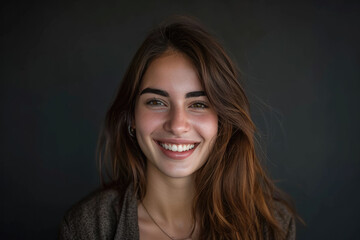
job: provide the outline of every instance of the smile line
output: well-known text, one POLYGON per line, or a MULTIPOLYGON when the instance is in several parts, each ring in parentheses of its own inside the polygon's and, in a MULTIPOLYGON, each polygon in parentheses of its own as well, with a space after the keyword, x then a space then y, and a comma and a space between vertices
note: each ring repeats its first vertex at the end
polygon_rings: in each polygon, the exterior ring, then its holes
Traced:
POLYGON ((183 152, 188 151, 194 148, 196 144, 177 144, 165 143, 157 141, 158 144, 163 148, 167 150, 169 150, 175 152, 183 152))

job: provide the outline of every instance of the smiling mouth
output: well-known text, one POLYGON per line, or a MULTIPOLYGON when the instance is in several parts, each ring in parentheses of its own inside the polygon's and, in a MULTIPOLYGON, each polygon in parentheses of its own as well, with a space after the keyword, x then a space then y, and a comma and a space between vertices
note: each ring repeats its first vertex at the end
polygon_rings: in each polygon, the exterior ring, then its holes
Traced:
POLYGON ((193 149, 198 145, 197 143, 189 144, 179 144, 165 143, 157 141, 158 144, 163 148, 170 151, 175 152, 185 152, 193 149))

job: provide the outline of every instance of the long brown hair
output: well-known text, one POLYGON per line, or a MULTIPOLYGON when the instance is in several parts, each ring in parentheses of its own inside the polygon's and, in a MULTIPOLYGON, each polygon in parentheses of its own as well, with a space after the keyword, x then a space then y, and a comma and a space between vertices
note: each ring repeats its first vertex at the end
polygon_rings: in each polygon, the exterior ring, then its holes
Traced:
POLYGON ((100 158, 100 166, 105 166, 111 182, 123 188, 133 183, 135 193, 140 201, 144 198, 146 191, 146 159, 134 137, 129 132, 129 127, 134 116, 135 104, 142 78, 151 61, 170 50, 180 52, 188 56, 196 68, 201 82, 208 98, 218 115, 218 134, 216 141, 207 161, 195 174, 196 195, 193 201, 193 211, 200 226, 200 239, 263 239, 264 225, 266 225, 268 234, 276 239, 284 238, 284 234, 275 217, 274 200, 280 193, 265 173, 260 164, 255 149, 255 126, 250 116, 249 103, 244 91, 239 82, 239 74, 237 69, 222 47, 198 22, 187 17, 177 17, 172 20, 151 31, 136 53, 124 77, 116 98, 106 115, 106 119, 99 142, 100 158))

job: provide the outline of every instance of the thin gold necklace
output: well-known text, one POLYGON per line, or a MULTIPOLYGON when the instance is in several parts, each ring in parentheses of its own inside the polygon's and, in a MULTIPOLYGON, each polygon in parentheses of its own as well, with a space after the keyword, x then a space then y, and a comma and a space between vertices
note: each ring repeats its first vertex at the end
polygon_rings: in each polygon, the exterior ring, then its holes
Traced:
POLYGON ((182 238, 176 238, 172 237, 157 223, 151 215, 143 203, 141 201, 141 203, 143 206, 145 210, 151 219, 155 224, 166 236, 172 240, 191 240, 191 238, 195 228, 196 223, 195 221, 192 227, 192 229, 188 237, 182 238))

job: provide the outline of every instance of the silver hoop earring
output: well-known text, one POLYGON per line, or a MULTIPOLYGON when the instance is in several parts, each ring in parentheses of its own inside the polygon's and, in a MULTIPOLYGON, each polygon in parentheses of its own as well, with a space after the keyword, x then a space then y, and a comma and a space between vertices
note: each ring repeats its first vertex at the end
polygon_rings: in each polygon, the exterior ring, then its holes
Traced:
POLYGON ((135 129, 133 128, 129 125, 128 126, 128 132, 131 137, 134 137, 135 129))

